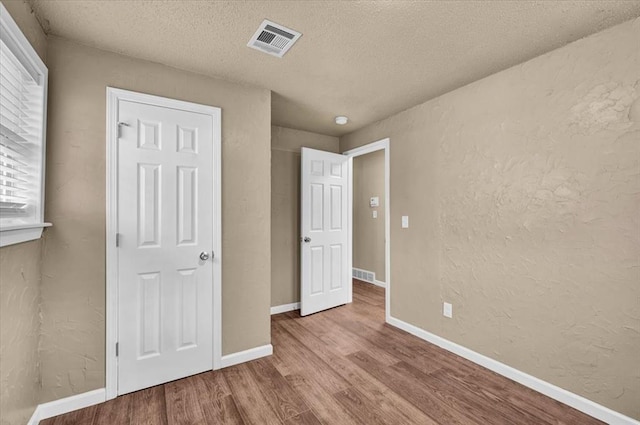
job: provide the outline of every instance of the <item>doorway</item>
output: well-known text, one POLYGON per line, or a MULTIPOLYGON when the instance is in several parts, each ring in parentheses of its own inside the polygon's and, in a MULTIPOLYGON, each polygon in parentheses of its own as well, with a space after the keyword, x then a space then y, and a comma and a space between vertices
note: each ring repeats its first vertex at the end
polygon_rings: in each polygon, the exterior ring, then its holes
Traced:
POLYGON ((385 297, 385 321, 389 321, 390 313, 390 202, 390 173, 389 138, 343 152, 352 159, 350 173, 352 180, 349 196, 349 208, 352 212, 349 226, 351 230, 349 243, 352 254, 352 277, 371 284, 384 287, 385 297))
MULTIPOLYGON (((302 147, 301 170, 301 205, 300 212, 301 280, 301 315, 306 315, 353 302, 352 266, 353 240, 353 159, 373 152, 382 151, 384 155, 384 203, 380 220, 384 220, 384 252, 385 322, 390 320, 390 232, 389 139, 385 139, 348 151, 341 155, 302 147)), ((380 204, 376 209, 380 212, 380 204)))
POLYGON ((107 399, 219 367, 221 355, 221 236, 220 109, 108 87, 107 143, 107 326, 106 362, 107 366, 107 399))
POLYGON ((361 281, 383 287, 385 286, 385 251, 384 247, 385 235, 385 208, 386 202, 384 184, 384 151, 380 150, 353 158, 353 212, 353 228, 352 277, 361 281))

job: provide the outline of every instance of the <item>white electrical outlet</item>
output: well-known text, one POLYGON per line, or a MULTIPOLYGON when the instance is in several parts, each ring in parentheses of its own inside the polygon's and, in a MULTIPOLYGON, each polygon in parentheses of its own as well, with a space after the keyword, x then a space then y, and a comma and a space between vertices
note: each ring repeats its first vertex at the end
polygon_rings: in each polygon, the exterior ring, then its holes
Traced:
POLYGON ((400 227, 404 228, 408 228, 409 226, 409 217, 407 216, 402 216, 401 222, 402 226, 400 227))
POLYGON ((452 304, 450 303, 444 302, 443 307, 443 314, 445 317, 452 318, 453 313, 452 312, 452 304))
POLYGON ((378 217, 378 213, 377 210, 373 210, 372 213, 372 218, 376 219, 378 217))

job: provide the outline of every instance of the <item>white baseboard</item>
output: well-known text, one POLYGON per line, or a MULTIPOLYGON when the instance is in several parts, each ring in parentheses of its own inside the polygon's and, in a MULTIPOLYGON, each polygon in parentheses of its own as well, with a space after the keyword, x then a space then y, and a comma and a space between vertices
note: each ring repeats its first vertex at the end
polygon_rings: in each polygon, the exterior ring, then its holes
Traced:
POLYGON ((106 390, 103 388, 45 403, 38 405, 27 425, 38 425, 40 421, 46 419, 98 404, 106 401, 106 390))
POLYGON ((261 346, 239 352, 226 355, 222 356, 221 361, 221 368, 223 368, 250 361, 263 357, 269 356, 273 354, 273 346, 269 344, 261 346))
MULTIPOLYGON (((38 405, 27 425, 38 425, 40 421, 46 419, 104 402, 106 401, 106 389, 103 388, 38 405)), ((231 354, 222 357, 221 364, 222 368, 231 366, 267 356, 272 355, 273 349, 272 344, 262 346, 231 354)))
POLYGON ((38 406, 36 406, 36 407, 33 414, 30 419, 27 423, 27 425, 38 425, 40 421, 38 406))
MULTIPOLYGON (((101 403, 106 401, 106 389, 102 388, 88 392, 42 404, 38 405, 27 425, 38 425, 40 421, 49 418, 101 403)), ((231 366, 267 356, 272 355, 274 347, 270 344, 261 346, 221 357, 221 366, 222 368, 231 366)))
POLYGON ((271 315, 283 313, 291 311, 300 309, 300 303, 298 302, 294 302, 296 303, 285 304, 277 306, 273 306, 270 311, 271 315))
POLYGON ((375 281, 371 283, 373 284, 380 287, 385 288, 387 283, 383 282, 377 280, 373 280, 375 281))
POLYGON ((392 325, 422 339, 495 372, 558 401, 611 425, 640 425, 640 421, 634 419, 573 393, 488 357, 417 327, 394 317, 389 316, 387 322, 392 325))

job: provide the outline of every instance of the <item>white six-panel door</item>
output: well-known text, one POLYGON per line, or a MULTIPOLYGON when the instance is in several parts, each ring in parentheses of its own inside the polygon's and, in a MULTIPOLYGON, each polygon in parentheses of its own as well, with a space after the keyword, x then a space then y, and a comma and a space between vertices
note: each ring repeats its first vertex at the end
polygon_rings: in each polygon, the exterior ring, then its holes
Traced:
POLYGON ((123 394, 205 371, 213 369, 213 275, 212 271, 214 170, 213 165, 213 123, 210 115, 141 103, 120 100, 118 104, 119 137, 118 144, 118 314, 118 394, 123 394))
POLYGON ((301 182, 301 315, 306 315, 344 304, 349 303, 351 279, 351 253, 348 246, 348 185, 350 177, 348 173, 350 158, 342 155, 302 147, 301 182))

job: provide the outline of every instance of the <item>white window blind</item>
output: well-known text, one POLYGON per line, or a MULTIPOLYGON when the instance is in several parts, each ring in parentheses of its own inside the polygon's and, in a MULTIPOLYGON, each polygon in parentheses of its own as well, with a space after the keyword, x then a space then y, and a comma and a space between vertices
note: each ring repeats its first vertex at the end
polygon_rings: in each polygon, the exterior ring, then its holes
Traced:
POLYGON ((43 201, 44 144, 46 85, 47 70, 43 63, 7 12, 0 3, 0 175, 0 246, 25 240, 16 236, 16 231, 40 226, 44 228, 43 201))

